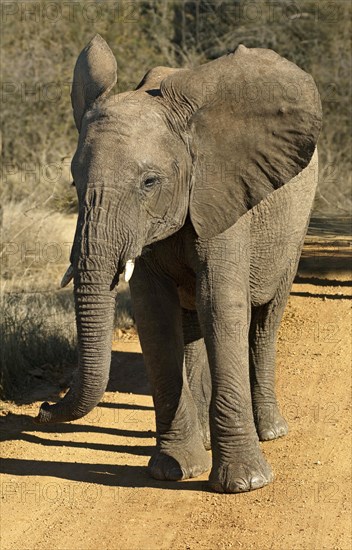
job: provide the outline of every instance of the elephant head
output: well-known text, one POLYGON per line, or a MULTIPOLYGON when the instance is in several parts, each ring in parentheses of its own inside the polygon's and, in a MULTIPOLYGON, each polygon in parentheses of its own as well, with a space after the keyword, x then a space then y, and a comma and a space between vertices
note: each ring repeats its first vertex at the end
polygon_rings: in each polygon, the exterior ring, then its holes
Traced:
MULTIPOLYGON (((79 370, 72 387, 61 401, 54 405, 43 404, 38 416, 38 422, 68 421, 84 416, 99 402, 105 390, 109 372, 116 285, 127 264, 127 278, 131 275, 134 260, 146 245, 165 238, 178 231, 189 216, 198 237, 207 239, 227 229, 267 195, 286 183, 307 166, 313 154, 321 125, 321 110, 319 96, 312 78, 303 71, 271 50, 238 48, 233 53, 193 69, 170 69, 159 67, 149 71, 135 91, 116 95, 108 95, 117 80, 116 60, 106 43, 98 34, 79 55, 75 68, 71 97, 75 122, 79 133, 78 146, 72 162, 72 172, 79 200, 79 213, 71 259, 74 288, 79 351, 79 370)), ((64 282, 70 279, 69 272, 64 282)))

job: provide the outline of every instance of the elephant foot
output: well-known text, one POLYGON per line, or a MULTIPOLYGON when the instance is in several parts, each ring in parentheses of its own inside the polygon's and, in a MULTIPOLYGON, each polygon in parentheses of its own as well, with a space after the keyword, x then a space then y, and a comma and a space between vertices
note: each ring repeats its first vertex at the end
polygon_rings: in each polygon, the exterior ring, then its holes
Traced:
POLYGON ((213 491, 221 493, 238 493, 252 491, 263 487, 273 481, 274 476, 271 468, 265 459, 260 450, 254 459, 250 460, 250 455, 245 455, 243 459, 237 459, 228 463, 222 464, 217 468, 212 470, 209 480, 210 487, 213 491))
POLYGON ((164 480, 177 481, 197 477, 211 468, 211 458, 203 447, 193 449, 191 445, 185 448, 181 448, 176 450, 162 450, 158 449, 156 453, 151 458, 148 465, 149 471, 152 477, 159 480, 164 480))
POLYGON ((287 423, 281 414, 276 404, 271 405, 259 405, 254 411, 254 419, 257 432, 260 441, 264 441, 273 440, 287 435, 288 431, 288 427, 287 423))

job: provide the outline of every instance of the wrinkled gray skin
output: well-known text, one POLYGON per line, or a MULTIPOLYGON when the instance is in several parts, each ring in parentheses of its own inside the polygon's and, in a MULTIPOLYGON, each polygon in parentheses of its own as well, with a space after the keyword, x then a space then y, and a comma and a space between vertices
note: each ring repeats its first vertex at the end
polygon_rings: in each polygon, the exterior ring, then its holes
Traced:
POLYGON ((116 285, 128 259, 136 259, 130 287, 144 358, 153 392, 156 415, 157 445, 149 464, 151 475, 157 479, 176 480, 197 476, 211 467, 210 484, 218 492, 240 492, 260 488, 274 478, 258 443, 285 435, 288 427, 279 411, 274 388, 276 335, 291 286, 308 223, 317 180, 317 157, 314 153, 321 123, 320 99, 311 76, 270 50, 239 48, 233 53, 192 70, 159 68, 149 71, 136 91, 107 97, 116 80, 116 61, 102 37, 96 36, 80 54, 75 69, 71 102, 80 140, 71 166, 79 200, 79 212, 72 257, 79 350, 79 374, 66 396, 56 405, 43 404, 37 420, 43 423, 69 421, 85 416, 101 399, 108 380, 116 285), (212 446, 212 464, 206 450, 212 446))

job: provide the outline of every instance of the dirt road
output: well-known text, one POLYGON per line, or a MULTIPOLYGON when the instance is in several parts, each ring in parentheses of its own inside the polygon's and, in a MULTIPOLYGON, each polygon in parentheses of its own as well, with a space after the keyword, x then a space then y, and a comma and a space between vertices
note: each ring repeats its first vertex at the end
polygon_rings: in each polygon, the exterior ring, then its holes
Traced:
MULTIPOLYGON (((324 550, 349 550, 351 546, 350 494, 351 480, 350 398, 351 394, 351 294, 340 268, 329 279, 317 280, 305 270, 304 258, 311 257, 308 242, 303 257, 302 269, 292 292, 281 329, 278 353, 278 389, 281 406, 290 427, 289 436, 261 445, 275 472, 275 483, 258 491, 240 495, 219 495, 207 491, 206 476, 185 482, 159 482, 148 478, 146 467, 153 444, 154 414, 137 341, 115 342, 110 383, 103 402, 87 417, 77 422, 49 428, 37 428, 29 418, 37 413, 38 403, 19 407, 12 404, 4 405, 2 424, 4 438, 2 468, 1 550, 33 550, 48 549, 73 550, 192 549, 324 550)), ((329 257, 329 246, 320 249, 319 262, 325 256, 329 257)))

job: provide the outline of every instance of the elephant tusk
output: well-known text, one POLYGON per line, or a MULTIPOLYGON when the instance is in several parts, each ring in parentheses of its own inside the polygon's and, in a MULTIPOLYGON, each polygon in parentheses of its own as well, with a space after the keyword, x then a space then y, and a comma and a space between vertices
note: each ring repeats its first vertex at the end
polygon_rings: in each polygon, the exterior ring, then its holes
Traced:
POLYGON ((128 260, 125 266, 124 279, 127 283, 131 278, 134 270, 134 261, 132 260, 128 260))
POLYGON ((60 287, 63 288, 69 284, 73 277, 73 269, 72 265, 70 265, 64 275, 61 281, 60 287))

